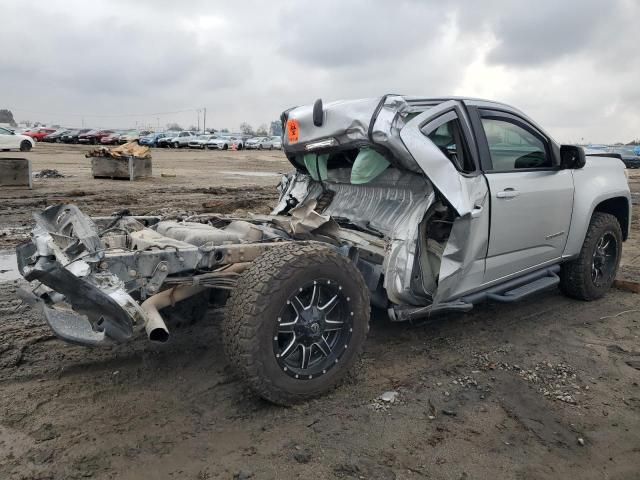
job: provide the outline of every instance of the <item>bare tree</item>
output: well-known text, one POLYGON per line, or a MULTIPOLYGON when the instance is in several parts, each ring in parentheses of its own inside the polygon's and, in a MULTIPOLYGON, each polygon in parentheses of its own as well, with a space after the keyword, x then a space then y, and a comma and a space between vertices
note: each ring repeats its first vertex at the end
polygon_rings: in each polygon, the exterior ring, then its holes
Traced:
POLYGON ((240 131, 244 134, 250 135, 254 135, 255 134, 252 126, 246 122, 242 122, 240 125, 240 131))
POLYGON ((266 136, 268 135, 267 126, 266 124, 263 124, 259 126, 256 132, 256 135, 261 136, 266 136))
POLYGON ((14 119, 13 114, 10 110, 6 109, 0 109, 0 123, 6 123, 12 126, 12 127, 16 127, 17 125, 14 119))

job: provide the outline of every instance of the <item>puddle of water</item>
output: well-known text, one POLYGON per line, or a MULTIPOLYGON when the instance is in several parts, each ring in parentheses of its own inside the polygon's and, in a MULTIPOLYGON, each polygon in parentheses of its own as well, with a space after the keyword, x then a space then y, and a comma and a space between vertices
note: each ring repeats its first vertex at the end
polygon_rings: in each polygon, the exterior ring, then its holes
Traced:
POLYGON ((283 174, 271 172, 246 171, 222 171, 221 174, 234 175, 244 176, 263 177, 280 176, 283 174))
POLYGON ((0 251, 0 282, 11 281, 21 278, 21 276, 18 270, 15 252, 8 250, 0 251))

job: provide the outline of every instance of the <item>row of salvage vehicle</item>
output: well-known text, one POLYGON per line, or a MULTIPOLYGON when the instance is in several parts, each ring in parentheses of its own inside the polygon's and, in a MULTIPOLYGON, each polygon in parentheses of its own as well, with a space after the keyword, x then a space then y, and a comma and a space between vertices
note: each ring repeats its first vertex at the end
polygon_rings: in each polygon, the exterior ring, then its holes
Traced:
POLYGON ((35 142, 62 143, 72 144, 107 145, 114 145, 137 141, 142 145, 165 148, 180 148, 217 149, 223 150, 232 149, 252 149, 269 150, 282 148, 281 138, 277 136, 256 136, 240 133, 205 133, 186 130, 158 132, 133 130, 86 129, 65 129, 38 128, 21 132, 21 134, 30 138, 35 142))
POLYGON ((61 128, 57 129, 40 127, 30 130, 25 130, 20 134, 30 137, 36 142, 76 144, 86 144, 95 145, 99 144, 108 145, 115 145, 137 140, 144 136, 153 133, 149 131, 128 130, 91 129, 87 128, 75 129, 61 128))
POLYGON ((265 150, 282 149, 282 139, 278 136, 254 136, 243 134, 199 134, 195 132, 187 131, 181 131, 177 136, 173 137, 162 134, 155 134, 164 136, 155 139, 155 145, 152 139, 146 140, 141 138, 140 143, 151 146, 177 148, 215 149, 222 150, 234 149, 237 150, 250 149, 265 150))

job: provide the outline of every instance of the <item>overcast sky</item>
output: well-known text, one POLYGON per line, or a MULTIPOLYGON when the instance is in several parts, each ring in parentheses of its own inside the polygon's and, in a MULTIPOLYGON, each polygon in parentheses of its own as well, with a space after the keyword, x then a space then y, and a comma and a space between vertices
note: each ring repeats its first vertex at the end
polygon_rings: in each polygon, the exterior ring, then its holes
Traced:
POLYGON ((4 20, 0 34, 0 108, 11 108, 17 120, 37 120, 75 126, 84 120, 85 126, 124 127, 175 121, 186 127, 197 122, 196 108, 207 107, 207 126, 234 129, 244 120, 256 126, 277 119, 281 111, 291 106, 310 103, 320 96, 324 101, 397 93, 431 96, 458 95, 482 97, 510 103, 524 110, 560 141, 623 142, 640 137, 640 0, 483 0, 411 1, 361 0, 208 2, 203 0, 44 0, 28 3, 16 0, 1 0, 0 15, 4 20))

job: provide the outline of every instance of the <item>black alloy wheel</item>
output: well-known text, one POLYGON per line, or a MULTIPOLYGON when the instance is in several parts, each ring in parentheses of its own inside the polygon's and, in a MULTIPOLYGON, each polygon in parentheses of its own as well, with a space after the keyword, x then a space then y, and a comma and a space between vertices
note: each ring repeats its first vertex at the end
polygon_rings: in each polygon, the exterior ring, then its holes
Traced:
POLYGON ((348 347, 353 329, 351 319, 354 313, 349 310, 350 298, 344 295, 342 286, 330 280, 320 278, 307 283, 290 295, 278 318, 278 323, 274 329, 273 346, 274 354, 282 370, 294 378, 309 379, 325 374, 337 364, 348 347))
POLYGON ((591 280, 596 287, 600 287, 610 282, 615 273, 617 265, 618 249, 617 241, 614 235, 610 232, 605 232, 596 243, 592 257, 591 280))

